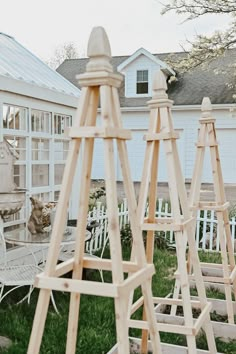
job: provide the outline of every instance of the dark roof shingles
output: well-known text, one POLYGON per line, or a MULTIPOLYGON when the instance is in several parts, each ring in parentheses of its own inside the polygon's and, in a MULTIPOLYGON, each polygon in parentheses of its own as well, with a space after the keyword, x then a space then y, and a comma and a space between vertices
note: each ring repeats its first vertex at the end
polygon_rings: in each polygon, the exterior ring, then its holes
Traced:
MULTIPOLYGON (((189 72, 179 75, 177 81, 169 85, 168 90, 169 99, 173 100, 175 105, 196 105, 201 104, 203 97, 208 96, 211 100, 212 104, 219 104, 236 103, 233 99, 233 95, 235 91, 234 87, 236 79, 232 72, 234 68, 230 67, 236 62, 236 50, 232 49, 223 56, 212 61, 206 68, 202 67, 197 68, 189 72), (224 73, 215 74, 215 69, 223 69, 224 73)), ((85 72, 88 58, 81 59, 76 59, 66 60, 58 67, 57 71, 76 86, 79 87, 78 81, 75 77, 79 74, 85 72)), ((147 101, 151 98, 127 98, 124 94, 124 85, 123 83, 119 91, 121 107, 138 107, 147 106, 147 101)), ((118 56, 116 57, 112 57, 111 62, 115 72, 118 66, 125 60, 129 58, 129 56, 118 56)), ((164 62, 169 54, 160 54, 156 56, 164 62)), ((184 53, 175 53, 177 58, 186 54, 184 53)))

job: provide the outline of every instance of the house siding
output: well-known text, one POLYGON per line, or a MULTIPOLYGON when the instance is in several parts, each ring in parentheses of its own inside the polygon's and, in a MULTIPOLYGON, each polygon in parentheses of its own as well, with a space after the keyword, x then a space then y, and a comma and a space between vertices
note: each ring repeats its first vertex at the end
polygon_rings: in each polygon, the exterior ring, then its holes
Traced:
MULTIPOLYGON (((200 127, 199 120, 201 116, 200 106, 198 110, 191 110, 187 111, 175 110, 174 105, 172 114, 174 129, 178 132, 180 137, 177 141, 177 146, 183 175, 186 180, 191 180, 196 156, 196 144, 198 137, 198 132, 200 127)), ((140 182, 143 168, 146 143, 143 139, 144 134, 146 133, 149 125, 149 111, 147 106, 147 111, 137 112, 122 112, 122 120, 124 128, 131 130, 132 136, 132 140, 127 140, 127 147, 132 179, 135 182, 140 182)), ((212 115, 217 119, 215 123, 223 174, 224 183, 235 183, 236 169, 236 149, 233 148, 236 135, 236 120, 228 110, 223 110, 219 111, 215 110, 212 115)), ((98 139, 95 143, 95 150, 92 174, 92 179, 104 179, 104 156, 102 140, 98 139)), ((161 142, 159 160, 159 173, 158 182, 165 182, 168 180, 165 160, 165 156, 163 148, 163 144, 161 142)), ((208 149, 206 149, 204 164, 204 169, 202 177, 202 182, 207 183, 212 183, 212 173, 210 167, 210 157, 208 149)), ((117 154, 115 154, 115 160, 114 164, 116 169, 116 175, 117 181, 122 181, 122 175, 117 154)))

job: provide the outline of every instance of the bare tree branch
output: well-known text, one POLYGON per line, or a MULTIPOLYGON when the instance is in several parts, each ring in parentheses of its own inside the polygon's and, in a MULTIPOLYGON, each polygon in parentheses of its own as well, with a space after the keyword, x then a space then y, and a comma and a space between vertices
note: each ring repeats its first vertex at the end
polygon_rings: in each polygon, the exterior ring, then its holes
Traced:
POLYGON ((171 0, 167 2, 159 2, 162 4, 163 8, 161 13, 164 14, 171 11, 175 11, 178 14, 187 15, 186 20, 192 20, 198 17, 202 16, 206 14, 230 14, 236 16, 236 4, 235 0, 171 0))

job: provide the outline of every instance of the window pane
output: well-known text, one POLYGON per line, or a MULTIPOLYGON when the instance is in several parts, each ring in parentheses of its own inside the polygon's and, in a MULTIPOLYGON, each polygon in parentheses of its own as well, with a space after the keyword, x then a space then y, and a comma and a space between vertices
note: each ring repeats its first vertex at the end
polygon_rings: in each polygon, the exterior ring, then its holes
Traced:
POLYGON ((14 165, 14 182, 18 188, 26 188, 26 166, 22 165, 14 165))
POLYGON ((73 117, 59 114, 54 114, 54 133, 57 134, 62 134, 64 133, 66 128, 71 126, 72 124, 72 118, 73 117))
POLYGON ((62 183, 62 179, 64 171, 65 165, 63 164, 56 164, 54 167, 54 179, 55 185, 58 185, 62 183))
POLYGON ((44 202, 49 202, 50 200, 50 193, 46 192, 44 193, 42 193, 34 194, 33 197, 40 200, 44 202))
POLYGON ((62 140, 56 139, 54 143, 54 157, 55 161, 61 161, 66 160, 69 149, 69 141, 60 139, 62 140))
POLYGON ((137 71, 137 82, 143 81, 143 71, 137 71))
POLYGON ((17 161, 25 161, 26 159, 26 138, 14 136, 5 136, 5 137, 10 145, 10 148, 14 153, 17 157, 17 161))
POLYGON ((148 83, 137 83, 137 94, 147 94, 148 92, 148 83))
POLYGON ((49 160, 49 140, 47 139, 37 139, 33 138, 32 141, 32 160, 49 160))
POLYGON ((31 128, 33 132, 39 132, 50 133, 50 129, 51 113, 38 110, 32 109, 31 114, 31 128))
POLYGON ((142 70, 137 71, 137 75, 136 92, 138 94, 147 94, 148 92, 148 70, 142 70))
POLYGON ((16 106, 5 104, 3 104, 3 128, 9 129, 20 130, 26 130, 27 128, 27 109, 23 107, 16 106))
POLYGON ((148 81, 148 71, 146 70, 144 71, 143 72, 143 81, 148 81))
POLYGON ((49 184, 49 165, 47 164, 44 164, 40 165, 32 165, 32 185, 33 187, 48 186, 49 184))

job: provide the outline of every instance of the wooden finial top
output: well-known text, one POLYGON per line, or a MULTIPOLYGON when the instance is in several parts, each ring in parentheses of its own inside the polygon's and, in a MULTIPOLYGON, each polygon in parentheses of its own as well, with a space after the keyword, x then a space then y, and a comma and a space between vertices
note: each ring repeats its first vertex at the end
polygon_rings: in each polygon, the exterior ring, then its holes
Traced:
POLYGON ((92 30, 88 43, 87 54, 90 59, 86 67, 87 71, 106 71, 113 72, 112 67, 110 63, 111 56, 111 52, 110 45, 107 35, 103 27, 94 27, 92 30))
POLYGON ((202 117, 204 118, 209 117, 211 117, 212 107, 211 101, 210 101, 209 97, 204 97, 202 101, 201 109, 202 113, 202 117))
POLYGON ((161 70, 159 70, 155 73, 153 83, 153 98, 158 99, 164 99, 168 98, 168 95, 166 93, 167 87, 166 78, 164 74, 161 70))

